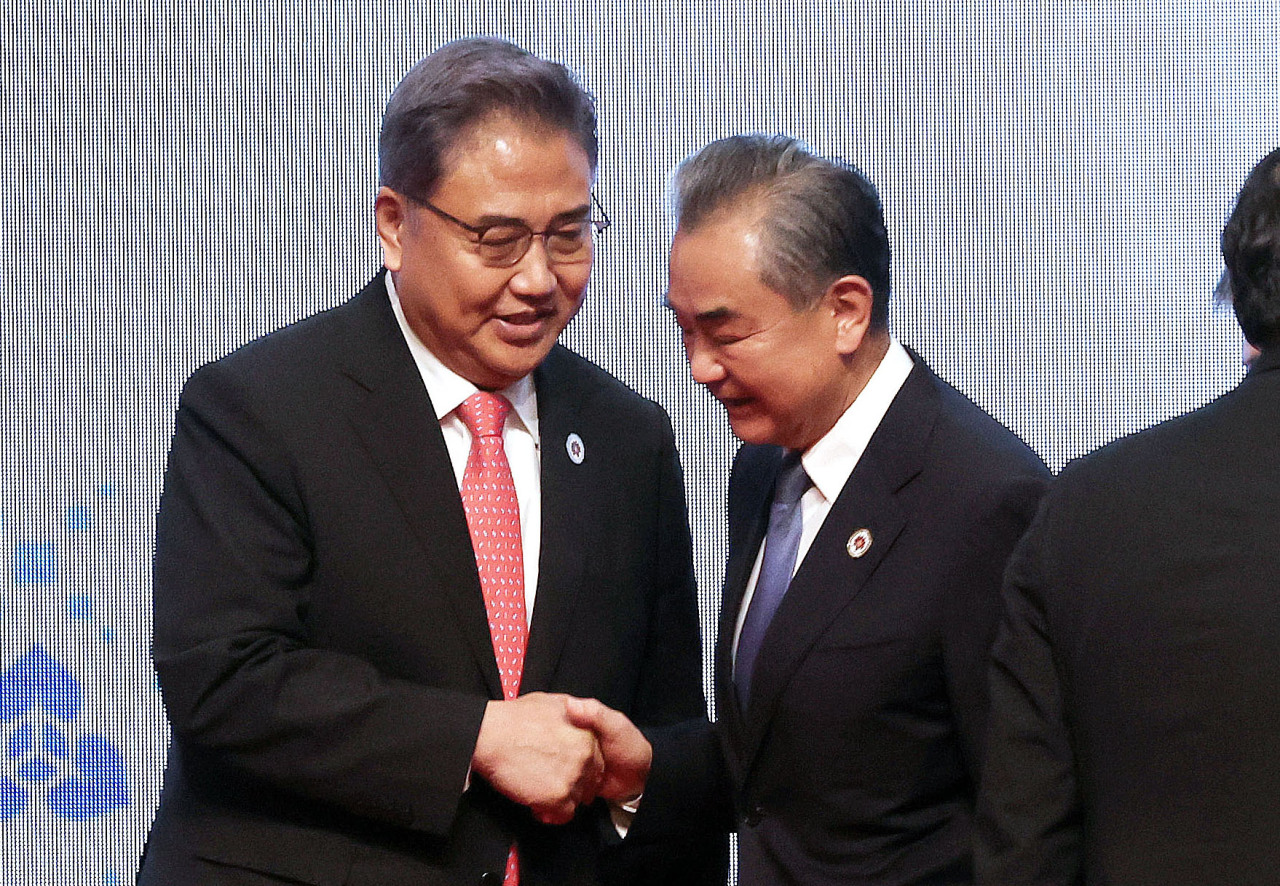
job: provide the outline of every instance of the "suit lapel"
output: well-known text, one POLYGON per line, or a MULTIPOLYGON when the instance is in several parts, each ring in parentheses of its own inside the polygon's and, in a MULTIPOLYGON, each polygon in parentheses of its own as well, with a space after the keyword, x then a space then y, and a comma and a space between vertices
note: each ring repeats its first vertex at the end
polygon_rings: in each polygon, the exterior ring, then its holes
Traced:
POLYGON ((607 442, 593 438, 583 407, 582 374, 571 371, 564 352, 558 346, 534 373, 538 402, 541 475, 541 537, 537 592, 521 684, 521 692, 543 691, 552 687, 556 667, 566 641, 571 633, 575 610, 584 583, 582 575, 590 542, 588 528, 592 525, 591 508, 599 505, 599 483, 592 481, 591 449, 607 442), (566 441, 571 432, 582 436, 588 460, 577 465, 567 456, 566 441))
POLYGON ((349 304, 350 331, 334 344, 341 370, 354 384, 357 394, 347 402, 348 420, 385 479, 389 490, 412 530, 425 561, 423 575, 437 575, 492 696, 503 697, 466 520, 446 446, 433 407, 393 314, 381 274, 349 304))
MULTIPOLYGON (((926 448, 940 406, 931 371, 913 354, 916 363, 832 507, 797 572, 764 638, 753 678, 752 701, 740 727, 743 768, 748 768, 760 747, 783 692, 799 666, 821 636, 866 586, 911 518, 897 494, 923 467, 926 448), (851 535, 861 528, 869 531, 873 541, 861 557, 852 557, 847 550, 851 535)), ((754 558, 765 530, 761 527, 750 534, 754 543, 748 556, 754 558)), ((767 494, 763 509, 753 522, 763 524, 767 519, 767 494)))

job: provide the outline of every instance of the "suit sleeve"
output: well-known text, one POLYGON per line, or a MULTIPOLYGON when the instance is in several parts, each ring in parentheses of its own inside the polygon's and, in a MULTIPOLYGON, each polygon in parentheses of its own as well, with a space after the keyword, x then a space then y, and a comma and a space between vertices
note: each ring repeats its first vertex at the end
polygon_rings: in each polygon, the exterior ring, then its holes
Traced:
POLYGON ((728 858, 727 827, 719 816, 707 817, 708 805, 728 804, 728 793, 720 791, 720 760, 717 740, 707 719, 701 674, 701 643, 691 542, 682 472, 669 419, 660 409, 662 432, 657 481, 659 504, 656 545, 658 591, 632 720, 641 726, 654 748, 653 768, 639 809, 618 859, 628 870, 620 882, 721 886, 726 880, 728 858))
POLYGON ((157 524, 154 570, 154 658, 169 717, 185 760, 245 781, 244 790, 263 789, 309 799, 341 811, 445 835, 455 815, 486 700, 387 677, 362 658, 313 643, 306 621, 315 553, 305 499, 273 420, 248 392, 250 384, 213 363, 193 376, 181 396, 157 524))
MULTIPOLYGON (((735 829, 734 788, 727 764, 721 727, 701 717, 667 728, 645 731, 654 749, 653 764, 643 803, 631 836, 638 839, 702 829, 717 833, 727 833, 735 829)), ((740 448, 733 460, 728 490, 729 526, 735 526, 735 504, 739 501, 741 479, 754 473, 743 468, 744 459, 763 450, 748 445, 740 448)), ((720 631, 726 630, 723 610, 720 631)))
POLYGON ((1043 511, 1011 560, 1004 587, 1005 613, 994 649, 990 678, 992 710, 986 762, 979 795, 975 860, 977 882, 994 886, 1072 886, 1081 882, 1080 852, 1082 841, 1078 791, 1061 690, 1043 596, 1053 573, 1046 567, 1047 545, 1046 517, 1043 511))
POLYGON ((645 726, 662 726, 705 715, 706 709, 701 676, 701 644, 696 585, 692 561, 692 549, 682 472, 669 419, 659 408, 661 427, 661 443, 658 456, 656 481, 658 504, 654 543, 656 591, 642 668, 634 708, 634 721, 645 726))

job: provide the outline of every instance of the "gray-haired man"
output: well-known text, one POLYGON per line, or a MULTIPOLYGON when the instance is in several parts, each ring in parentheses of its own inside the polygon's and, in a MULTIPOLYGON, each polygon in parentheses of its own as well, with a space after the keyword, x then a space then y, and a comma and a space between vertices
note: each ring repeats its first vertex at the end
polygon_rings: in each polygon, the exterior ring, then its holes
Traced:
POLYGON ((729 548, 715 669, 719 736, 702 727, 654 744, 652 770, 636 826, 643 829, 649 809, 683 808, 692 820, 736 820, 740 849, 739 884, 876 884, 882 886, 971 883, 974 800, 985 725, 987 651, 997 623, 1000 578, 1008 555, 1033 513, 1048 473, 1027 447, 931 371, 888 333, 889 246, 878 197, 868 180, 848 166, 817 157, 791 138, 740 135, 711 144, 685 162, 675 177, 678 229, 671 250, 668 301, 684 337, 691 374, 725 406, 733 431, 744 441, 729 480, 729 548))

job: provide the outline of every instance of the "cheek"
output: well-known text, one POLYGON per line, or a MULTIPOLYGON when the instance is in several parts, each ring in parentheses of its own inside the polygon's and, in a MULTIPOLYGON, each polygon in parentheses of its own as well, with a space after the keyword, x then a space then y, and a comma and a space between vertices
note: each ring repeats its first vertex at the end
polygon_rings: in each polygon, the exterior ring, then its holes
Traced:
POLYGON ((577 265, 564 265, 557 269, 556 275, 562 291, 567 299, 575 304, 581 300, 589 279, 591 267, 590 262, 577 265))

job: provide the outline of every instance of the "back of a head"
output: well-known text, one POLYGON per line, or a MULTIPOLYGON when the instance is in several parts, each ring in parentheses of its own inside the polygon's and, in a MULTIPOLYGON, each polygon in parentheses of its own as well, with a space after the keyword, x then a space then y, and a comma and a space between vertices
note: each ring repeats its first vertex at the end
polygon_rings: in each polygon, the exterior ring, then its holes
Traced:
POLYGON ((851 165, 819 157, 796 139, 779 135, 751 134, 728 137, 709 144, 682 162, 673 180, 673 205, 681 229, 695 230, 721 213, 744 209, 758 199, 763 210, 761 233, 761 277, 764 284, 787 297, 797 310, 812 306, 832 282, 848 274, 867 279, 874 294, 872 327, 886 328, 890 278, 890 249, 879 197, 870 181, 851 165))
POLYGON ((1258 348, 1266 350, 1280 345, 1280 149, 1276 149, 1261 160, 1246 179, 1222 234, 1221 245, 1233 307, 1246 339, 1258 348))
POLYGON ((540 58, 515 45, 496 38, 476 37, 456 40, 441 47, 414 66, 395 88, 385 110, 378 148, 380 184, 415 199, 428 199, 443 174, 449 150, 476 124, 497 113, 565 131, 583 148, 594 171, 598 157, 597 123, 593 100, 565 66, 540 58))

